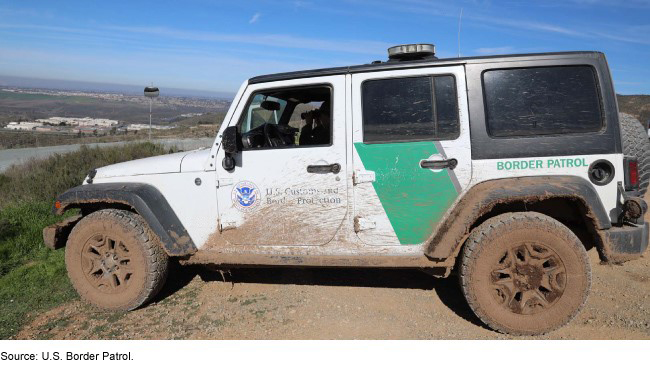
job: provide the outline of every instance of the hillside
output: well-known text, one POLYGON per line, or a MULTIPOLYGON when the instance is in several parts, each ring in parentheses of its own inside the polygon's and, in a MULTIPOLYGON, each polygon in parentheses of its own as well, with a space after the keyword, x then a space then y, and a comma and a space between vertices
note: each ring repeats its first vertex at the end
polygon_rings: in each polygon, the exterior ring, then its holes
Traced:
POLYGON ((225 116, 225 111, 220 112, 209 112, 201 115, 188 117, 178 118, 171 121, 172 122, 184 126, 210 125, 220 125, 225 116))
MULTIPOLYGON (((56 95, 39 93, 19 92, 0 90, 0 127, 11 121, 30 120, 55 116, 64 117, 81 117, 104 118, 122 121, 130 123, 149 123, 149 102, 144 96, 127 96, 112 94, 62 95, 56 95)), ((169 123, 180 118, 183 114, 198 113, 212 113, 225 112, 229 102, 206 99, 196 99, 161 96, 153 101, 153 122, 159 124, 169 123)))
POLYGON ((617 95, 618 102, 620 111, 634 116, 641 121, 645 128, 647 129, 650 118, 650 95, 617 95))

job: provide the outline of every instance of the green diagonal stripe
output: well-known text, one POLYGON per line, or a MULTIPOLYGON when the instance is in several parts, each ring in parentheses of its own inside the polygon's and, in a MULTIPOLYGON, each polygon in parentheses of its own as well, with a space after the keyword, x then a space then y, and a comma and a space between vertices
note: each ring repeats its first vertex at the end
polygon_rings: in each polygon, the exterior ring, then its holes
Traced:
POLYGON ((447 171, 433 172, 428 169, 422 169, 419 165, 420 161, 438 153, 436 146, 433 142, 410 142, 405 143, 370 144, 355 143, 356 150, 363 163, 365 170, 375 171, 376 179, 373 185, 391 224, 401 244, 419 244, 425 242, 445 213, 457 197, 457 192, 447 171))

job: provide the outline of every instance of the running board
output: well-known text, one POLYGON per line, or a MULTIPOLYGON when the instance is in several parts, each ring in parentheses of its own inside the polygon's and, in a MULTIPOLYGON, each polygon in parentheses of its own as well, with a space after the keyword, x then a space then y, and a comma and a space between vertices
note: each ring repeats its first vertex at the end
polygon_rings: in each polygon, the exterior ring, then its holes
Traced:
POLYGON ((278 254, 245 254, 225 253, 214 250, 200 250, 183 260, 181 264, 209 264, 227 266, 299 266, 322 267, 365 267, 388 268, 414 268, 418 269, 435 268, 445 268, 454 263, 432 261, 425 256, 387 256, 383 255, 361 256, 332 256, 312 255, 306 256, 278 254))

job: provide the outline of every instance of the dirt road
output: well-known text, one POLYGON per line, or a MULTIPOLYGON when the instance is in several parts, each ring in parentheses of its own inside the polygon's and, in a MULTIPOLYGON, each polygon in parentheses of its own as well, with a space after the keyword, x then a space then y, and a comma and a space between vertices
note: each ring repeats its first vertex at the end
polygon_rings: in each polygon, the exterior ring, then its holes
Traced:
MULTIPOLYGON (((16 336, 21 339, 362 339, 487 339, 512 338, 484 328, 470 311, 456 284, 456 278, 434 279, 419 271, 405 270, 279 269, 237 269, 222 273, 198 267, 179 267, 172 272, 173 277, 155 303, 131 313, 113 313, 101 311, 79 301, 69 303, 38 316, 16 336)), ((593 271, 592 291, 584 310, 566 327, 540 338, 551 339, 650 339, 650 258, 646 257, 620 266, 599 265, 596 251, 592 249, 589 253, 593 271)))

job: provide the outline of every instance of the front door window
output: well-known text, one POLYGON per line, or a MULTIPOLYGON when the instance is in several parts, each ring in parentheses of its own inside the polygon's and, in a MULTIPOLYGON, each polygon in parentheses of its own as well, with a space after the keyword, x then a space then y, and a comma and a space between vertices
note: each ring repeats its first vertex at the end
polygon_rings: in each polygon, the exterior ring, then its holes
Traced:
POLYGON ((307 146, 320 146, 331 145, 332 139, 331 116, 331 86, 315 86, 311 87, 288 88, 259 91, 253 94, 240 118, 238 126, 242 135, 243 147, 246 150, 268 148, 273 148, 307 146))

